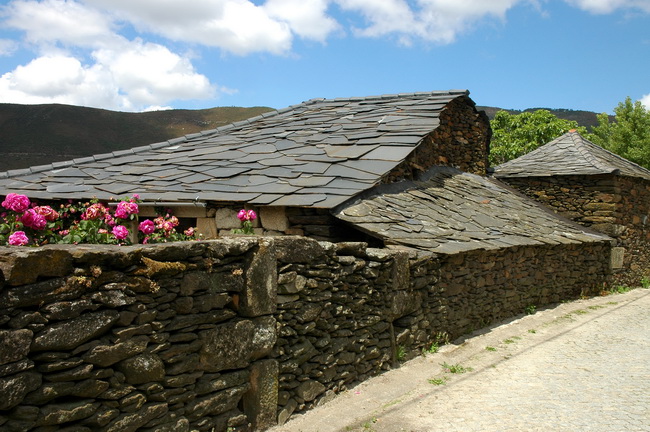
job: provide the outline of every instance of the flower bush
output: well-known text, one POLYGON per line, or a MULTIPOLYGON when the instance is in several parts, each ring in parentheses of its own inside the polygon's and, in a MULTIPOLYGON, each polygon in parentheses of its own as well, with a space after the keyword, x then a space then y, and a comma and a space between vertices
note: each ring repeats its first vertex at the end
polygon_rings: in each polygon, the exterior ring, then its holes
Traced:
POLYGON ((130 244, 135 235, 131 235, 128 226, 138 226, 138 241, 144 243, 152 243, 185 240, 196 240, 198 236, 193 227, 182 233, 175 232, 179 222, 177 218, 167 213, 165 217, 159 217, 153 220, 146 219, 138 224, 139 205, 139 197, 136 193, 132 197, 119 200, 113 212, 109 205, 98 200, 82 203, 74 203, 70 201, 66 204, 61 204, 58 211, 48 205, 40 206, 35 204, 25 195, 9 193, 1 203, 0 220, 0 245, 41 245, 51 243, 64 243, 121 244, 130 244))
POLYGON ((233 230, 233 233, 240 234, 254 234, 252 223, 253 220, 257 219, 257 216, 254 210, 241 209, 238 213, 237 217, 241 222, 241 228, 233 230))

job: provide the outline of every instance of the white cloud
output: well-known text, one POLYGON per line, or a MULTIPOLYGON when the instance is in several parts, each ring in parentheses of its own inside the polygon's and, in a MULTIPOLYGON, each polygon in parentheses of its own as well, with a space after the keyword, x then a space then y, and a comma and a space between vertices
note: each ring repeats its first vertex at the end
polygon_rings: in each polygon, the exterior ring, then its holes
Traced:
POLYGON ((640 100, 640 102, 644 105, 647 110, 650 110, 650 94, 645 94, 640 100))
POLYGON ((18 45, 16 41, 9 39, 0 39, 0 56, 7 56, 11 55, 18 49, 18 45))
POLYGON ((413 37, 444 44, 453 42, 459 34, 467 30, 471 25, 487 16, 493 16, 499 19, 504 19, 506 11, 522 0, 494 0, 489 2, 482 0, 416 0, 417 7, 413 7, 405 0, 388 0, 380 2, 373 0, 334 0, 345 10, 356 11, 363 15, 369 25, 357 32, 362 35, 376 37, 392 34, 402 35, 402 40, 408 42, 413 37))
POLYGON ((0 77, 0 98, 1 102, 26 103, 61 103, 130 111, 137 111, 155 107, 163 107, 173 100, 192 99, 208 99, 215 96, 216 89, 203 74, 197 73, 189 59, 174 53, 166 47, 158 44, 146 43, 139 39, 129 40, 115 31, 118 27, 110 16, 96 9, 71 0, 45 0, 41 2, 30 0, 15 0, 4 10, 8 18, 4 24, 24 32, 26 41, 36 46, 39 56, 24 65, 20 65, 0 77))
POLYGON ((324 42, 330 34, 340 29, 340 27, 336 20, 327 15, 328 0, 313 0, 309 1, 301 0, 267 0, 263 7, 270 17, 277 20, 288 23, 293 33, 305 38, 315 40, 320 42, 324 42))
POLYGON ((10 3, 5 13, 10 15, 5 24, 13 28, 24 31, 28 42, 36 44, 52 45, 57 42, 67 45, 80 46, 96 46, 103 42, 116 37, 113 31, 111 22, 107 16, 96 10, 88 8, 74 1, 58 0, 45 0, 41 2, 31 0, 25 1, 20 0, 10 3))
POLYGON ((566 0, 568 3, 581 9, 596 14, 607 14, 619 9, 638 9, 650 13, 650 0, 566 0))
POLYGON ((215 90, 206 77, 195 72, 190 62, 171 52, 167 48, 154 44, 145 44, 138 41, 124 45, 120 50, 103 49, 94 52, 95 64, 85 65, 72 56, 60 55, 38 57, 24 66, 19 66, 11 72, 6 73, 0 77, 0 100, 6 103, 21 103, 25 104, 46 103, 58 103, 97 107, 127 111, 141 111, 153 106, 159 107, 172 100, 181 99, 199 99, 210 98, 215 95, 215 90))
POLYGON ((171 40, 196 43, 206 46, 216 47, 238 55, 245 55, 255 52, 270 52, 274 54, 284 54, 291 50, 292 35, 290 27, 285 21, 279 21, 271 17, 265 9, 248 0, 197 0, 190 2, 183 2, 175 0, 85 0, 85 3, 100 7, 133 24, 139 30, 162 36, 171 40))

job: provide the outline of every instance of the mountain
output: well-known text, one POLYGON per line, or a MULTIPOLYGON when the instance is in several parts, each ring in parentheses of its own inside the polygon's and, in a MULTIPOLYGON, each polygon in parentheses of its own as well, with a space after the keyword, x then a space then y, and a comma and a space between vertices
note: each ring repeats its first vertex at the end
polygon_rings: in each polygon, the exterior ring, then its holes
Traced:
MULTIPOLYGON (((492 120, 498 111, 504 110, 511 114, 520 114, 524 112, 531 112, 539 110, 547 110, 557 117, 563 119, 576 121, 581 126, 585 126, 590 132, 593 127, 598 126, 597 113, 589 111, 564 109, 538 108, 531 108, 523 110, 514 110, 483 106, 477 106, 477 110, 484 110, 490 119, 492 120)), ((610 116, 610 121, 614 121, 614 116, 610 116)))
MULTIPOLYGON (((3 156, 0 160, 0 172, 115 151, 155 143, 217 127, 256 116, 273 109, 268 107, 222 107, 198 110, 172 110, 138 113, 117 112, 107 110, 57 104, 35 105, 0 104, 0 151, 3 156)), ((573 120, 589 128, 597 124, 596 113, 586 111, 558 110, 549 109, 558 117, 573 120)), ((500 108, 482 106, 477 109, 485 110, 491 120, 500 108)), ((516 115, 522 111, 506 110, 516 115)))
POLYGON ((172 110, 138 113, 117 112, 100 109, 54 104, 34 105, 0 104, 0 151, 3 156, 0 160, 0 172, 86 156, 110 152, 168 140, 185 135, 215 128, 259 115, 273 109, 266 107, 241 108, 237 107, 223 107, 199 110, 172 110))

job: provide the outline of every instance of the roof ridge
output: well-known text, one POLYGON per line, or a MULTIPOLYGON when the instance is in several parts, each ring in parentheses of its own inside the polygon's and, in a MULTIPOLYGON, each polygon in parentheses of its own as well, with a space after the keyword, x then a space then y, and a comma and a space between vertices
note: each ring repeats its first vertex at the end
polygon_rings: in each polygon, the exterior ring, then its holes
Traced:
MULTIPOLYGON (((601 151, 625 164, 630 165, 636 168, 649 173, 650 175, 650 170, 642 166, 611 151, 607 149, 592 142, 577 132, 574 132, 582 138, 580 145, 582 147, 591 147, 597 150, 597 151, 601 151)), ((619 170, 618 168, 614 168, 614 170, 619 170)))
POLYGON ((600 170, 607 171, 614 173, 619 169, 612 166, 604 163, 594 156, 589 150, 589 146, 587 143, 591 144, 592 146, 596 146, 589 141, 576 131, 570 131, 566 133, 571 136, 570 137, 577 151, 582 155, 584 159, 594 167, 600 170))

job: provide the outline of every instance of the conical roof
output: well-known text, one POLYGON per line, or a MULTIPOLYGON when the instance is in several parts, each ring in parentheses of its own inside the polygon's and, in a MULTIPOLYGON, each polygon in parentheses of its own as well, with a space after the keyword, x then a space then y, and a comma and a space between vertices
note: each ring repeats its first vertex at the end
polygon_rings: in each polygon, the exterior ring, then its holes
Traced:
POLYGON ((577 132, 573 130, 523 156, 500 165, 494 168, 494 176, 498 178, 527 177, 540 177, 574 175, 588 175, 611 174, 642 178, 650 180, 650 171, 595 144, 586 139, 577 132))

